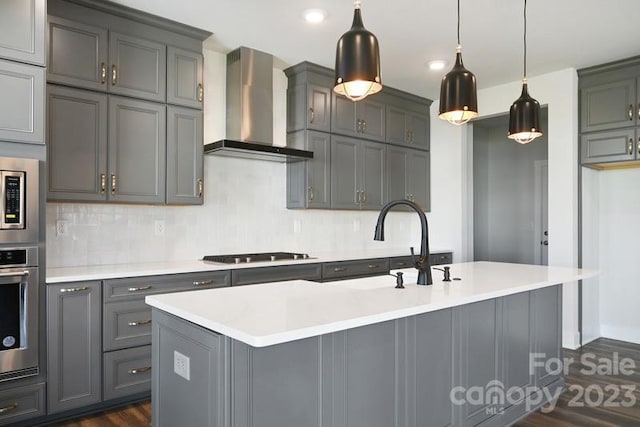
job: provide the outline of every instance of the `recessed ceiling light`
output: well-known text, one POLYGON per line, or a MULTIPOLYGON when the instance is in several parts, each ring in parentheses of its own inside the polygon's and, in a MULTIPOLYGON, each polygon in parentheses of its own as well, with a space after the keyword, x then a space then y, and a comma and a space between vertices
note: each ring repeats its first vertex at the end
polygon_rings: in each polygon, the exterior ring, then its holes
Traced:
POLYGON ((433 60, 428 62, 429 69, 433 71, 437 71, 442 70, 444 69, 446 65, 446 61, 442 60, 433 60))
POLYGON ((325 11, 321 9, 308 9, 303 12, 303 16, 306 22, 314 24, 318 24, 322 22, 323 22, 326 17, 326 11, 325 11))

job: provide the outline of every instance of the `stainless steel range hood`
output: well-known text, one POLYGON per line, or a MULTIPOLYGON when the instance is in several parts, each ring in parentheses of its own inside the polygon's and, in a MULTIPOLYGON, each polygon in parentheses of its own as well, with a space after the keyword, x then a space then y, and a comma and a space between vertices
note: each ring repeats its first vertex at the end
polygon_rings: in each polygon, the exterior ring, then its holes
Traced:
POLYGON ((210 154, 284 162, 307 160, 313 158, 313 152, 286 147, 273 146, 273 57, 266 53, 244 47, 240 47, 227 55, 226 114, 226 139, 207 144, 204 149, 206 154, 210 154))

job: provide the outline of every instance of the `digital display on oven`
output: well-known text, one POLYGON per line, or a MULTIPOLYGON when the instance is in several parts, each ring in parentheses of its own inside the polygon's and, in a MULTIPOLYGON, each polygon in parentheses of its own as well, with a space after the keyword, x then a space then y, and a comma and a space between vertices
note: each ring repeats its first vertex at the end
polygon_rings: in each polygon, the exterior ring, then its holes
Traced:
POLYGON ((20 224, 21 196, 21 177, 8 175, 10 176, 5 176, 4 188, 5 190, 5 197, 4 222, 8 224, 20 224))
POLYGON ((15 250, 0 250, 0 266, 13 265, 26 265, 27 261, 26 256, 27 251, 23 249, 17 249, 15 250))

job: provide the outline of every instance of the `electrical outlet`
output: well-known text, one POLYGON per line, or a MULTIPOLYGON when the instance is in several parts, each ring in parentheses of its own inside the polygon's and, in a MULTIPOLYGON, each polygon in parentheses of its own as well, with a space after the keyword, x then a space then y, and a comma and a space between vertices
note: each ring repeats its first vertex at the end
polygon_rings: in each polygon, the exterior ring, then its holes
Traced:
POLYGON ((68 232, 69 226, 69 222, 65 220, 57 220, 56 223, 56 236, 59 237, 66 235, 68 232))
POLYGON ((174 350, 174 371, 175 373, 190 382, 190 358, 174 350))
POLYGON ((158 236, 164 236, 165 234, 165 221, 163 220, 155 220, 155 224, 154 222, 155 228, 155 235, 158 236))

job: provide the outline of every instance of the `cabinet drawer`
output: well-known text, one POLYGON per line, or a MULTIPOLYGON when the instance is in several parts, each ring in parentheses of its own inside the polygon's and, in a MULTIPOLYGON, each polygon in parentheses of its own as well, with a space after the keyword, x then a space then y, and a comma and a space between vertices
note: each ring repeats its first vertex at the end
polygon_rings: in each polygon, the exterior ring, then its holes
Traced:
POLYGON ((104 280, 104 301, 107 302, 136 299, 142 300, 146 295, 187 290, 221 287, 229 286, 231 282, 231 276, 229 271, 218 271, 214 272, 190 273, 164 276, 152 276, 120 279, 104 280))
POLYGON ((36 384, 0 391, 0 425, 4 425, 36 417, 45 415, 45 383, 36 384))
POLYGON ((396 257, 390 258, 390 268, 391 270, 398 269, 411 268, 414 266, 413 263, 411 256, 406 256, 402 257, 396 257))
POLYGON ((373 259, 350 261, 333 262, 323 264, 323 269, 322 276, 323 280, 328 279, 340 278, 344 277, 363 276, 385 274, 389 272, 389 260, 385 258, 381 258, 377 259, 373 259))
POLYGON ((260 283, 291 280, 319 280, 321 277, 321 264, 299 264, 297 265, 290 265, 274 267, 267 267, 240 269, 232 271, 232 286, 246 285, 260 283))
POLYGON ((104 383, 104 401, 122 397, 133 394, 151 391, 151 345, 146 346, 109 352, 103 355, 104 383))
POLYGON ((452 262, 452 254, 451 252, 448 252, 444 253, 440 253, 430 254, 430 264, 433 265, 440 265, 451 264, 452 262))
POLYGON ((103 345, 105 351, 113 350, 143 345, 151 344, 151 307, 145 304, 144 300, 136 300, 132 301, 122 301, 110 304, 106 304, 103 310, 104 317, 103 324, 103 345))

